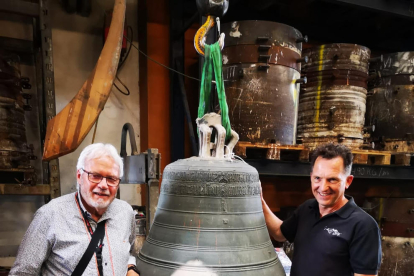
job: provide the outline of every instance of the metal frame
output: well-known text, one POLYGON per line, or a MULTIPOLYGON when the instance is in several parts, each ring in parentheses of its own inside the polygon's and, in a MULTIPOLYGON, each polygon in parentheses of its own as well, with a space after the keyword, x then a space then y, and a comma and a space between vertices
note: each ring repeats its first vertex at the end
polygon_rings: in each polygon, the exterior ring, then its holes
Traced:
MULTIPOLYGON (((310 163, 281 161, 262 159, 247 159, 246 162, 258 170, 259 175, 266 176, 281 176, 304 177, 309 177, 310 173, 310 163)), ((367 179, 397 180, 414 180, 414 168, 410 167, 396 166, 365 165, 353 164, 352 173, 356 178, 367 179)))
MULTIPOLYGON (((170 102, 171 108, 170 112, 171 122, 171 162, 184 158, 185 149, 184 144, 185 139, 184 128, 185 107, 183 103, 180 84, 174 72, 170 72, 170 102)), ((184 11, 184 0, 171 0, 170 5, 170 65, 180 72, 184 72, 184 34, 178 34, 183 29, 184 23, 183 13, 184 11)))
MULTIPOLYGON (((52 30, 50 22, 50 14, 48 6, 50 0, 39 0, 39 3, 33 3, 20 0, 0 0, 0 11, 19 14, 24 16, 33 17, 33 41, 29 41, 9 38, 0 37, 0 45, 7 49, 28 54, 33 55, 34 63, 36 68, 37 88, 39 99, 39 112, 41 135, 41 146, 43 149, 47 122, 56 115, 54 80, 52 37, 52 30)), ((60 196, 60 186, 59 167, 58 158, 49 162, 42 162, 43 178, 44 184, 40 184, 35 186, 25 186, 9 184, 0 184, 0 194, 27 195, 45 195, 49 197, 45 201, 60 196)))
POLYGON ((414 2, 405 1, 397 0, 390 1, 382 0, 323 0, 329 2, 334 2, 366 8, 383 12, 395 14, 400 16, 407 17, 414 19, 414 2))
MULTIPOLYGON (((46 125, 56 114, 56 108, 54 80, 53 54, 52 41, 52 31, 48 6, 48 0, 40 0, 40 9, 39 13, 40 17, 39 24, 40 22, 41 40, 41 46, 43 59, 43 83, 45 115, 45 121, 46 125)), ((49 183, 51 187, 51 198, 55 198, 60 196, 60 188, 59 165, 58 159, 55 159, 48 162, 43 162, 43 170, 48 170, 49 179, 49 183)), ((45 131, 42 135, 42 149, 44 144, 45 131)))
POLYGON ((0 0, 0 10, 6 12, 14 13, 28 16, 37 17, 39 16, 39 4, 37 3, 28 2, 19 0, 12 0, 14 1, 6 0, 0 0))

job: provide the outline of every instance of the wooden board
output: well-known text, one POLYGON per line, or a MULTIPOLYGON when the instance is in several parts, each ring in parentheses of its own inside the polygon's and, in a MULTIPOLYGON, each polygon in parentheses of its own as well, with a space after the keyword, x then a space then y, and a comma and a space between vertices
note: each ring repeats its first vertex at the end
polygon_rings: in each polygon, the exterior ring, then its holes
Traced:
POLYGON ((407 166, 413 166, 414 164, 414 153, 410 152, 411 153, 392 153, 392 157, 391 162, 392 165, 407 166))
POLYGON ((301 145, 288 145, 266 144, 253 144, 249 142, 238 142, 235 147, 234 152, 237 155, 243 158, 251 158, 254 154, 251 156, 249 156, 249 150, 253 151, 256 150, 261 151, 265 151, 265 159, 276 160, 303 161, 309 161, 309 149, 301 145))
POLYGON ((48 123, 43 156, 43 160, 49 161, 74 151, 82 142, 94 124, 107 101, 117 72, 123 37, 125 14, 126 5, 125 0, 116 0, 115 3, 111 24, 107 39, 95 68, 75 97, 53 118, 48 123))
POLYGON ((390 165, 391 161, 391 152, 389 151, 364 150, 363 150, 352 150, 352 153, 354 157, 353 164, 360 164, 379 165, 390 165))

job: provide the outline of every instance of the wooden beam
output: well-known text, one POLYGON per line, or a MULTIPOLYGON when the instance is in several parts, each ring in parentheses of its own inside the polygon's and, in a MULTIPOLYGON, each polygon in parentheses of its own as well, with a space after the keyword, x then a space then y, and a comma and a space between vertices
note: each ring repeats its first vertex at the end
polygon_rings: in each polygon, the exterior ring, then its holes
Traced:
POLYGON ((35 186, 30 186, 15 184, 0 184, 0 195, 50 195, 51 191, 50 185, 43 184, 33 185, 35 186))
POLYGON ((116 0, 113 13, 109 34, 95 68, 78 93, 55 117, 48 122, 44 149, 43 160, 52 160, 76 150, 91 129, 105 105, 110 93, 117 71, 123 37, 126 4, 124 0, 116 0))

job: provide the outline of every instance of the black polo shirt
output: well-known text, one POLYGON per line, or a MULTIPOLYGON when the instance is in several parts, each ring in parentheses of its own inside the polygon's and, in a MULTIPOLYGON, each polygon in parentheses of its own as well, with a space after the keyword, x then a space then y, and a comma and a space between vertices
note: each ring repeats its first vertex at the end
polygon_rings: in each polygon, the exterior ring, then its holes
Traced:
POLYGON ((291 276, 352 276, 356 273, 361 274, 376 275, 381 263, 381 242, 380 231, 378 225, 374 219, 364 211, 356 205, 352 197, 346 196, 349 201, 340 209, 321 218, 318 203, 316 199, 312 199, 299 206, 292 216, 283 222, 281 226, 281 230, 285 238, 290 242, 294 242, 294 254, 292 262, 291 276))

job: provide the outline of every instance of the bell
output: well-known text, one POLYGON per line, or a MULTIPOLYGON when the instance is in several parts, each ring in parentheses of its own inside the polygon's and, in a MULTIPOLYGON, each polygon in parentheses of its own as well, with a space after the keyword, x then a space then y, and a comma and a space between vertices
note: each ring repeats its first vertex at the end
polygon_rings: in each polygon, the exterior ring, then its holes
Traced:
POLYGON ((285 273, 269 237, 263 214, 260 196, 260 182, 257 170, 243 161, 233 160, 231 152, 238 139, 238 135, 233 130, 230 143, 224 148, 225 130, 220 124, 221 116, 211 112, 197 121, 200 133, 200 156, 177 161, 167 166, 164 171, 159 200, 153 224, 146 240, 138 256, 137 264, 142 276, 189 276, 260 275, 283 276, 285 273), (216 129, 215 143, 210 143, 212 128, 216 129))

